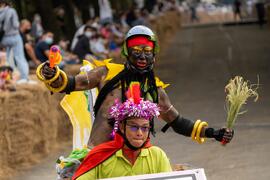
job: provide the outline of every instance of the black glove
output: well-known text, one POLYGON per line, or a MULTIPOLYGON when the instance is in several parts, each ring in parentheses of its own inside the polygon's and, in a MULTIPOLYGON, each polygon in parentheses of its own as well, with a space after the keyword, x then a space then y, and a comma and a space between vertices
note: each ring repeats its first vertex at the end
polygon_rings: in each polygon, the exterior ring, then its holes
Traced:
POLYGON ((226 128, 222 128, 217 130, 215 130, 212 128, 206 128, 205 132, 205 136, 208 138, 214 138, 218 141, 223 143, 221 144, 226 144, 230 142, 232 139, 234 134, 234 130, 226 128))
POLYGON ((56 73, 56 69, 54 68, 50 68, 49 63, 50 62, 46 62, 43 66, 41 72, 42 74, 47 80, 53 78, 54 77, 56 73))

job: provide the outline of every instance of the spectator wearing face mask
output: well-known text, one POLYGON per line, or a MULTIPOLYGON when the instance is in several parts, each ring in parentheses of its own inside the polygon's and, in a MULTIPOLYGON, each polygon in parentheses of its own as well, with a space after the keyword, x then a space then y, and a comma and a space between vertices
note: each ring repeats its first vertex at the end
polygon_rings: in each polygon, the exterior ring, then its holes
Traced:
POLYGON ((48 31, 47 32, 43 32, 45 33, 43 34, 41 40, 36 44, 35 51, 37 58, 41 61, 39 62, 44 62, 48 60, 49 59, 49 55, 50 47, 52 44, 54 39, 52 38, 54 38, 54 34, 52 32, 48 31))
POLYGON ((84 33, 85 26, 91 26, 92 22, 93 24, 93 19, 88 19, 85 24, 84 24, 80 27, 79 27, 74 35, 73 39, 72 40, 70 49, 73 51, 78 41, 80 36, 84 33))
POLYGON ((20 34, 22 38, 24 47, 25 56, 28 62, 30 67, 35 67, 35 66, 40 64, 40 60, 37 59, 34 48, 33 49, 33 44, 30 40, 31 37, 29 33, 31 32, 31 22, 29 20, 25 19, 22 19, 20 23, 20 34))
POLYGON ((90 41, 91 37, 95 35, 95 28, 94 28, 90 26, 86 25, 84 29, 84 33, 80 36, 79 35, 79 39, 73 51, 73 53, 77 55, 81 61, 82 60, 86 58, 85 57, 89 54, 93 54, 92 53, 90 46, 90 41))

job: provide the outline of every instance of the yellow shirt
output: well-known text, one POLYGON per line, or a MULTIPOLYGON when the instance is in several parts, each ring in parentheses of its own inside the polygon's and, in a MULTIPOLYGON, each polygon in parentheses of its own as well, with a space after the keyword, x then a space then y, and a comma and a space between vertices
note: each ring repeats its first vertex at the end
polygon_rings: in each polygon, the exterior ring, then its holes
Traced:
POLYGON ((165 153, 158 147, 154 146, 148 148, 142 149, 133 166, 123 155, 122 149, 119 150, 107 160, 97 166, 86 173, 77 178, 77 180, 90 180, 95 179, 108 178, 124 176, 130 176, 134 175, 147 174, 164 172, 168 172, 172 171, 169 161, 165 153))

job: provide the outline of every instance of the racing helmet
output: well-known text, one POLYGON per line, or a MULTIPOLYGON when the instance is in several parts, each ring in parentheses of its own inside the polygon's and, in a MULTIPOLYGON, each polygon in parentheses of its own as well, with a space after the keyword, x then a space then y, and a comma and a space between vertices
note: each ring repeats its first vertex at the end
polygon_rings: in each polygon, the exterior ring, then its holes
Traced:
POLYGON ((155 34, 154 33, 151 29, 145 26, 141 25, 139 25, 132 27, 127 33, 125 39, 124 44, 123 42, 122 50, 121 54, 126 57, 128 56, 127 43, 128 39, 129 39, 134 36, 138 36, 143 35, 141 36, 146 36, 149 40, 154 42, 154 54, 158 53, 159 49, 158 41, 155 34))

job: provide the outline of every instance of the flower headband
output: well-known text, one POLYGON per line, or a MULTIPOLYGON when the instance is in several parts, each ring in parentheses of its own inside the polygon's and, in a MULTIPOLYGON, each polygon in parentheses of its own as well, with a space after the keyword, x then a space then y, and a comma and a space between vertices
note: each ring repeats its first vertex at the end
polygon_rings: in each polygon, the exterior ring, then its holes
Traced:
POLYGON ((115 120, 113 132, 111 133, 111 137, 113 138, 118 129, 119 123, 119 122, 128 118, 133 117, 143 118, 149 120, 150 120, 154 117, 160 116, 159 115, 159 108, 156 103, 153 103, 147 100, 145 102, 140 96, 140 84, 137 82, 132 82, 128 91, 127 94, 128 99, 123 103, 122 103, 117 99, 113 105, 109 110, 109 118, 113 119, 115 120))

